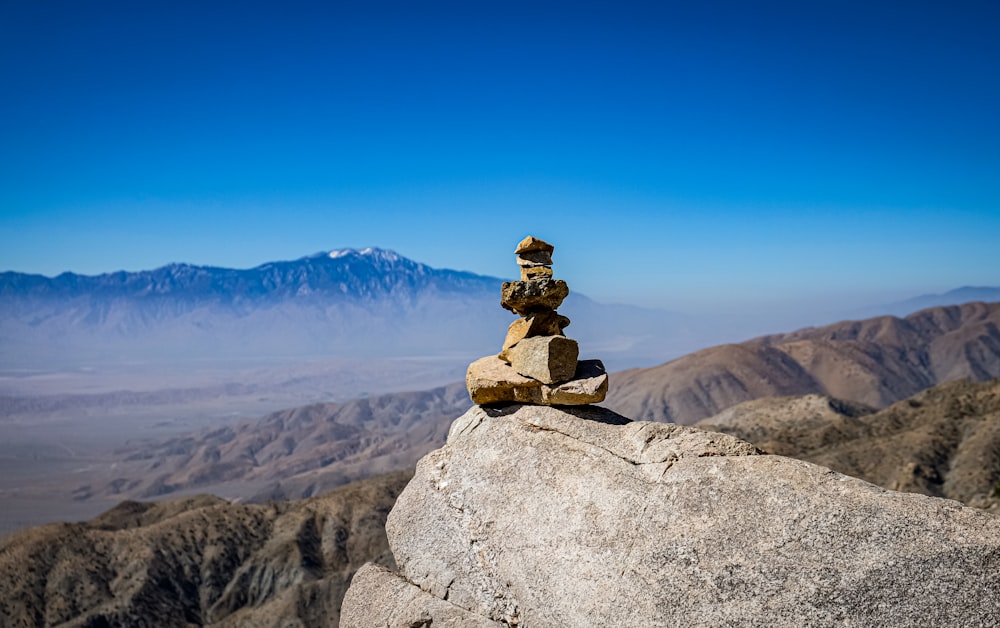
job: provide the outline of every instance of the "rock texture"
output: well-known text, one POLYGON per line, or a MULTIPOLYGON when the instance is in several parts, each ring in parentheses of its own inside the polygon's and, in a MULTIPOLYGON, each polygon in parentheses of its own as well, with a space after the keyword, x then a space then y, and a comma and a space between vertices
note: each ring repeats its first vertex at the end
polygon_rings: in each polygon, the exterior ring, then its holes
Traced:
POLYGON ((339 628, 368 628, 379 626, 406 628, 428 628, 432 627, 453 628, 502 628, 505 624, 495 622, 431 595, 385 568, 369 563, 360 569, 355 575, 352 585, 344 599, 344 618, 339 628))
MULTIPOLYGON (((996 625, 1000 585, 1000 518, 952 501, 889 491, 813 464, 759 453, 753 446, 730 436, 675 425, 635 422, 597 407, 565 408, 511 406, 501 411, 475 407, 453 423, 446 446, 424 457, 387 520, 387 532, 400 577, 432 597, 477 615, 477 625, 486 620, 509 626, 857 626, 996 625)), ((396 581, 401 594, 393 595, 390 587, 358 579, 347 599, 379 599, 379 607, 347 605, 344 626, 380 626, 401 607, 413 617, 415 592, 396 581)), ((418 603, 430 613, 431 599, 418 603)))
POLYGON ((701 350, 656 367, 624 371, 613 375, 614 384, 606 403, 609 408, 633 418, 691 424, 744 401, 772 396, 820 394, 881 409, 939 383, 967 378, 980 381, 1000 376, 1000 303, 969 303, 959 306, 932 308, 900 318, 886 316, 858 321, 850 321, 701 350))
POLYGON ((505 282, 502 286, 501 297, 501 304, 504 308, 523 316, 536 312, 556 310, 569 293, 568 286, 565 281, 544 276, 526 281, 505 282))
POLYGON ((399 473, 360 482, 308 500, 257 505, 234 504, 213 496, 200 496, 157 503, 126 502, 88 522, 40 526, 9 536, 0 546, 0 626, 271 626, 284 628, 337 625, 343 595, 355 570, 369 559, 392 565, 383 527, 386 515, 411 474, 399 473))
POLYGON ((521 339, 510 351, 510 365, 515 371, 524 376, 535 379, 545 384, 555 384, 567 381, 573 377, 576 371, 579 354, 579 348, 576 341, 562 336, 539 336, 521 339))
POLYGON ((557 313, 556 309, 569 293, 566 282, 551 278, 553 245, 532 236, 527 236, 516 247, 517 262, 521 272, 521 281, 505 282, 501 290, 501 306, 521 316, 510 325, 497 361, 490 356, 473 362, 466 373, 467 388, 473 403, 480 404, 526 403, 545 405, 561 404, 574 405, 596 403, 605 399, 608 386, 603 364, 595 360, 578 364, 579 348, 576 341, 565 337, 562 330, 571 323, 568 318, 557 313))
POLYGON ((940 385, 879 411, 816 395, 762 399, 740 404, 695 425, 699 428, 727 433, 748 440, 767 452, 802 459, 892 489, 954 499, 972 506, 1000 512, 1000 378, 981 383, 955 382, 940 385))

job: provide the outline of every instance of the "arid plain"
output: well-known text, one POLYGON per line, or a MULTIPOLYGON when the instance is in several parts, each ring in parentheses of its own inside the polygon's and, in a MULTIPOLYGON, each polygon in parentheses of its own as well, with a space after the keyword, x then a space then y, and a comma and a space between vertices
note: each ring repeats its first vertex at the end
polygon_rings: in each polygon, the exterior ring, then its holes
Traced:
MULTIPOLYGON (((281 409, 408 390, 423 390, 462 378, 466 364, 456 358, 396 359, 355 359, 275 360, 253 364, 209 363, 181 365, 173 368, 164 364, 97 366, 69 371, 21 371, 0 373, 0 504, 0 533, 50 521, 73 520, 92 517, 120 501, 112 497, 88 500, 73 492, 93 479, 111 481, 124 463, 120 451, 176 436, 256 418, 281 409)), ((230 487, 221 494, 237 498, 241 490, 230 487)))

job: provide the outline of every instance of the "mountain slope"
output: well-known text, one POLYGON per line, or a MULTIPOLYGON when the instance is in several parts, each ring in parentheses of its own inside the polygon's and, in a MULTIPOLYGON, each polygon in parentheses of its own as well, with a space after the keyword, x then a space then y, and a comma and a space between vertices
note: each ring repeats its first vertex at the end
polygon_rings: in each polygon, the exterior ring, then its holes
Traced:
POLYGON ((860 321, 849 321, 759 338, 739 344, 708 348, 653 368, 628 370, 613 375, 606 405, 620 413, 642 420, 673 421, 687 425, 741 402, 768 396, 817 393, 875 407, 883 407, 941 382, 965 378, 980 380, 1000 376, 1000 303, 971 303, 963 305, 928 309, 902 319, 886 316, 860 321))
POLYGON ((386 472, 412 468, 417 459, 441 444, 452 420, 471 406, 464 384, 455 384, 426 391, 388 394, 338 403, 317 404, 276 412, 261 419, 216 428, 158 442, 140 444, 118 452, 114 468, 89 477, 89 484, 76 489, 77 500, 104 496, 150 498, 197 490, 230 493, 226 485, 238 486, 239 496, 272 499, 307 497, 351 481, 386 472))
POLYGON ((369 560, 392 561, 383 529, 386 515, 412 474, 408 472, 375 478, 309 500, 255 505, 237 504, 206 495, 154 504, 126 502, 88 522, 39 526, 13 535, 0 543, 0 626, 67 625, 79 626, 134 625, 183 626, 196 625, 241 626, 337 625, 343 595, 355 570, 369 560))
POLYGON ((819 396, 770 398, 745 402, 695 424, 699 428, 726 433, 751 442, 767 452, 802 459, 892 489, 958 500, 969 505, 1000 510, 1000 378, 985 382, 949 382, 922 392, 876 413, 819 396))

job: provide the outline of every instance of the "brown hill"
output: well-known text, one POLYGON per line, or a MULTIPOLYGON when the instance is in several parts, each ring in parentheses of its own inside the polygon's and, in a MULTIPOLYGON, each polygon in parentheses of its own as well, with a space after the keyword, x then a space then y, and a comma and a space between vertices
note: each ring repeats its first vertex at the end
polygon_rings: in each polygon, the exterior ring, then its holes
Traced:
POLYGON ((125 502, 88 522, 39 526, 10 536, 0 546, 0 626, 60 625, 75 626, 178 626, 201 625, 232 626, 337 626, 341 600, 355 570, 367 561, 392 562, 384 531, 385 517, 412 473, 403 472, 352 484, 322 496, 296 502, 283 502, 255 505, 237 504, 206 495, 157 503, 125 502))
POLYGON ((451 421, 471 406, 464 384, 455 384, 426 391, 388 394, 338 403, 315 404, 273 413, 259 420, 244 422, 160 442, 142 444, 120 452, 121 459, 112 472, 90 477, 90 484, 77 489, 77 499, 111 495, 146 498, 201 490, 240 496, 256 495, 259 500, 307 497, 349 482, 386 472, 413 468, 417 459, 442 443, 451 421))
POLYGON ((763 337, 741 343, 708 348, 653 368, 629 370, 613 374, 606 406, 636 420, 671 421, 688 425, 744 401, 778 395, 822 394, 853 402, 880 408, 910 396, 938 383, 966 378, 980 381, 1000 375, 1000 303, 970 303, 962 305, 927 309, 902 318, 886 316, 861 321, 846 321, 823 327, 763 337))
POLYGON ((891 489, 953 499, 977 507, 1000 510, 1000 378, 985 382, 950 382, 927 390, 878 412, 816 395, 801 397, 778 397, 745 402, 697 423, 696 427, 730 434, 751 442, 767 452, 806 460, 891 489))

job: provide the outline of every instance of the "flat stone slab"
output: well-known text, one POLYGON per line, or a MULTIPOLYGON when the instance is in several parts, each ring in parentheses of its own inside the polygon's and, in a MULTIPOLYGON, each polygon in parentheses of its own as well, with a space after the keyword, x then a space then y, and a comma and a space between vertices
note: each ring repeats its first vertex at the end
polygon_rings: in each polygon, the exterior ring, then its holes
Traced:
POLYGON ((581 405, 597 403, 605 399, 608 388, 608 377, 601 360, 586 360, 578 362, 576 372, 571 380, 557 385, 547 385, 537 380, 520 375, 512 367, 496 356, 486 356, 470 364, 466 378, 467 388, 473 403, 480 405, 516 403, 539 405, 581 405))
POLYGON ((538 238, 531 236, 527 236, 518 244, 515 250, 515 254, 521 255, 520 254, 538 251, 545 251, 551 254, 554 250, 554 246, 538 238))

